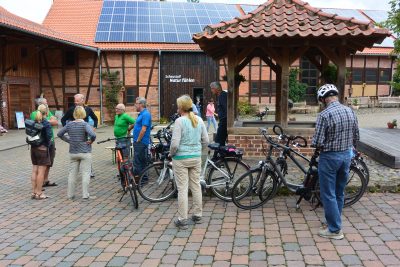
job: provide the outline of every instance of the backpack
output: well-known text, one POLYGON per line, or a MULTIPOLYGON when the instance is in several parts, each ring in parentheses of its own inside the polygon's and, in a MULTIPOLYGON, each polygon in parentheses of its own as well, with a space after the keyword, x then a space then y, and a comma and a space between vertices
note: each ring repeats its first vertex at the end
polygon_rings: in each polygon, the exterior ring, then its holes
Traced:
POLYGON ((26 120, 25 123, 26 140, 27 144, 31 145, 32 146, 38 146, 42 144, 44 140, 43 139, 41 132, 43 128, 43 125, 40 123, 36 123, 35 121, 31 120, 26 120))

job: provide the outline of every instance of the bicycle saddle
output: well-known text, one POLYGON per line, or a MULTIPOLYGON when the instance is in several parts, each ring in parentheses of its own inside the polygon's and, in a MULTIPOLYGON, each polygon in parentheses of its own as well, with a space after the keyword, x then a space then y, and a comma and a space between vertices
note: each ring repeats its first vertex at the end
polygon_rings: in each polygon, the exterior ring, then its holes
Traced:
POLYGON ((218 150, 220 148, 220 144, 218 143, 211 143, 213 144, 209 144, 208 147, 209 148, 212 150, 218 150))

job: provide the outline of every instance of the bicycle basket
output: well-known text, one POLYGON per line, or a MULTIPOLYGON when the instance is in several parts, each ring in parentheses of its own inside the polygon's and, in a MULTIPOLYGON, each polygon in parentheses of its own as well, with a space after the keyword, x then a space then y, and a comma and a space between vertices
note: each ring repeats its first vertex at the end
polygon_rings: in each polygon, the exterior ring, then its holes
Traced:
POLYGON ((116 148, 119 149, 123 149, 130 148, 131 144, 131 138, 120 138, 116 140, 116 148))

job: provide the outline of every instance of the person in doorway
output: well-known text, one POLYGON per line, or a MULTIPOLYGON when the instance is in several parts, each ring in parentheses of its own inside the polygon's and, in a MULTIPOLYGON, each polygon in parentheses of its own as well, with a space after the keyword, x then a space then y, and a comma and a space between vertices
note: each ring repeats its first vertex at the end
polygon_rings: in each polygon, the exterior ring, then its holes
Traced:
POLYGON ((31 146, 31 159, 33 167, 32 172, 31 178, 32 188, 32 199, 41 200, 49 198, 42 191, 43 183, 46 172, 51 164, 50 151, 51 142, 52 136, 52 131, 50 123, 46 119, 48 115, 48 108, 45 104, 40 104, 35 114, 34 121, 43 125, 43 129, 41 131, 41 137, 42 141, 39 145, 35 146, 31 146))
POLYGON ((202 117, 202 108, 200 96, 199 98, 197 95, 196 100, 196 108, 198 112, 196 115, 199 115, 197 116, 202 117))
POLYGON ((139 114, 134 127, 133 133, 133 137, 134 143, 133 142, 134 154, 134 170, 133 172, 137 183, 141 173, 147 164, 147 150, 150 143, 150 139, 151 125, 152 118, 150 113, 147 109, 147 103, 145 97, 137 97, 135 103, 136 109, 139 114))
MULTIPOLYGON (((84 119, 85 122, 89 123, 89 116, 93 121, 93 128, 94 132, 97 128, 98 124, 98 119, 94 112, 93 111, 89 106, 85 105, 85 98, 83 94, 77 94, 75 95, 74 96, 74 106, 73 106, 67 110, 67 111, 61 119, 62 126, 66 125, 67 121, 72 121, 76 119, 73 116, 74 111, 76 106, 80 106, 84 107, 86 115, 84 119)), ((91 168, 91 172, 90 177, 95 177, 95 174, 92 167, 91 168)))
POLYGON ((89 188, 91 168, 91 154, 92 148, 91 144, 95 141, 96 135, 92 128, 84 119, 86 116, 86 112, 83 106, 77 105, 73 113, 75 120, 71 121, 58 132, 58 137, 69 144, 70 162, 70 170, 68 178, 68 190, 67 195, 69 199, 73 200, 75 197, 75 189, 78 172, 80 170, 82 174, 82 198, 86 200, 93 199, 96 197, 89 194, 89 188), (64 135, 68 133, 68 136, 64 135))
POLYGON ((343 239, 341 215, 344 202, 344 190, 348 177, 350 166, 352 149, 356 144, 359 139, 359 131, 357 117, 351 109, 339 103, 337 97, 338 91, 335 85, 331 84, 325 84, 319 88, 317 93, 318 99, 326 108, 318 115, 316 123, 316 130, 312 140, 312 146, 321 150, 318 165, 318 170, 320 186, 320 194, 325 214, 325 218, 327 223, 327 228, 319 230, 319 236, 332 239, 343 239))
POLYGON ((218 82, 212 82, 210 85, 211 90, 213 94, 217 96, 217 112, 219 120, 216 138, 215 142, 221 144, 219 145, 224 146, 226 144, 227 136, 227 92, 223 90, 221 84, 218 82))
MULTIPOLYGON (((35 100, 35 104, 38 108, 41 105, 45 105, 47 108, 47 115, 46 120, 50 123, 52 136, 51 137, 51 143, 49 148, 50 158, 51 163, 47 168, 44 175, 43 187, 53 186, 57 186, 58 185, 54 182, 50 182, 49 179, 49 173, 50 169, 53 165, 55 157, 56 151, 56 149, 54 139, 54 128, 52 127, 58 126, 58 120, 50 110, 49 111, 47 99, 40 96, 40 97, 36 98, 35 100)), ((31 120, 35 120, 36 116, 39 111, 35 110, 30 114, 30 118, 31 120)))
POLYGON ((211 98, 208 103, 207 108, 206 114, 207 120, 207 133, 209 130, 211 122, 212 123, 215 131, 217 130, 217 126, 215 116, 215 111, 214 100, 211 98))
POLYGON ((202 215, 202 195, 200 182, 201 160, 201 151, 208 143, 208 135, 203 121, 200 117, 195 115, 191 109, 192 105, 192 99, 187 95, 183 95, 177 99, 178 113, 182 116, 175 121, 175 125, 173 131, 170 150, 170 155, 172 158, 173 171, 175 175, 178 192, 178 217, 174 222, 177 227, 183 229, 187 229, 188 203, 188 189, 190 188, 193 199, 193 213, 192 220, 196 223, 201 223, 202 215))

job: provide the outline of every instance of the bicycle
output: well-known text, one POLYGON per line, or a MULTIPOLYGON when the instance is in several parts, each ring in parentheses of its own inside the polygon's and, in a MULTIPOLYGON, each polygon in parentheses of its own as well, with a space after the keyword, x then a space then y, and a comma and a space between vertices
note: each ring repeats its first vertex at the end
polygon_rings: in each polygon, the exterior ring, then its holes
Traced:
POLYGON ((132 136, 127 137, 119 138, 109 138, 105 140, 99 141, 96 143, 99 144, 115 140, 116 142, 115 150, 118 173, 121 180, 121 184, 123 192, 122 196, 119 200, 120 203, 125 194, 129 191, 132 201, 134 207, 138 210, 138 199, 136 189, 137 191, 137 186, 134 178, 133 171, 133 163, 131 159, 130 152, 131 142, 132 136))
MULTIPOLYGON (((214 195, 225 201, 230 201, 231 190, 236 178, 250 169, 249 165, 242 161, 243 152, 232 146, 219 146, 219 144, 210 144, 208 147, 212 150, 217 150, 219 157, 214 161, 210 159, 210 150, 204 167, 202 170, 200 180, 203 189, 210 188, 214 195)), ((168 156, 168 152, 164 152, 162 161, 153 164, 144 169, 140 177, 138 185, 138 192, 143 198, 151 202, 161 202, 169 199, 177 193, 177 189, 172 168, 172 163, 168 156)))
MULTIPOLYGON (((299 136, 289 136, 283 135, 282 128, 276 125, 273 129, 275 133, 286 141, 286 146, 273 141, 271 136, 267 135, 267 129, 260 129, 261 133, 270 145, 265 161, 260 161, 258 166, 252 169, 237 180, 232 191, 232 199, 235 205, 243 209, 253 209, 259 207, 275 196, 280 186, 283 185, 293 192, 300 196, 296 204, 296 208, 299 208, 300 202, 304 199, 313 203, 317 202, 316 208, 320 205, 319 190, 318 165, 319 150, 316 148, 313 155, 310 160, 300 153, 292 149, 289 144, 293 144, 296 147, 306 147, 307 143, 306 138, 299 136), (287 158, 288 156, 305 175, 304 180, 298 184, 288 182, 285 177, 288 172, 287 158), (298 156, 309 163, 309 169, 304 168, 294 156, 298 156), (275 149, 281 152, 277 160, 272 159, 272 154, 275 149), (282 131, 278 134, 276 129, 282 131), (299 143, 301 140, 303 144, 299 143)), ((359 200, 365 192, 366 184, 366 180, 361 171, 352 165, 348 181, 345 190, 345 206, 350 206, 359 200)))

